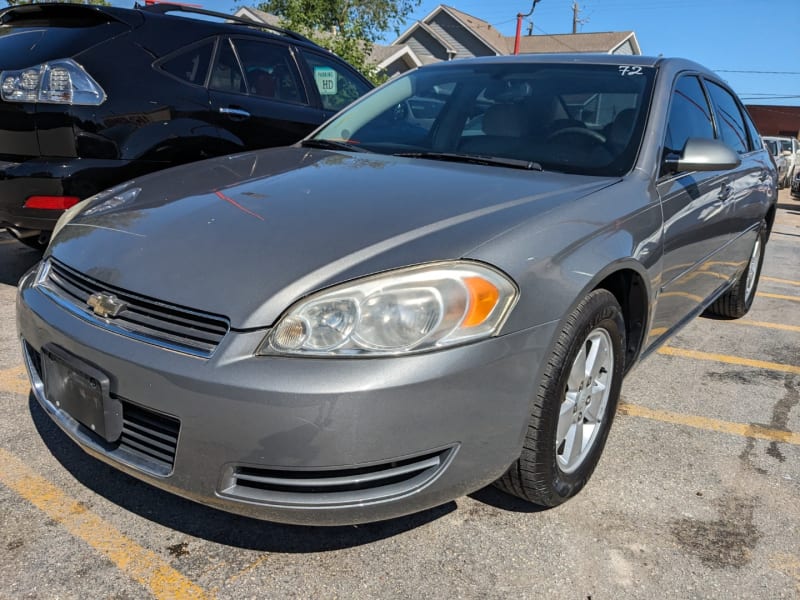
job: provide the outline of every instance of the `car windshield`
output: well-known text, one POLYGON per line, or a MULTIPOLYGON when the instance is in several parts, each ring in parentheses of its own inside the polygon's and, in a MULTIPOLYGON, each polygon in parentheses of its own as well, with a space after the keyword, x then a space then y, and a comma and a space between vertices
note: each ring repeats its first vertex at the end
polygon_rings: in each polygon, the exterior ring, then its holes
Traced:
POLYGON ((315 139, 348 144, 370 152, 443 160, 474 159, 479 156, 510 160, 479 163, 496 166, 535 165, 537 170, 543 169, 591 175, 622 175, 632 168, 640 146, 654 79, 654 69, 649 67, 609 64, 537 64, 513 61, 501 63, 450 64, 420 69, 397 78, 342 112, 316 135, 315 139))

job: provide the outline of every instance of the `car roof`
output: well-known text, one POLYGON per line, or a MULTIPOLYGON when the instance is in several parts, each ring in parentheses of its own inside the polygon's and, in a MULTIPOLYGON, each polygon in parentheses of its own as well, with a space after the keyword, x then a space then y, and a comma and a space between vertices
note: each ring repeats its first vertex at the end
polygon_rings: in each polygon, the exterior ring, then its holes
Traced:
POLYGON ((0 23, 12 23, 21 17, 37 15, 60 14, 100 13, 134 28, 142 24, 143 20, 159 20, 188 22, 198 29, 207 31, 211 34, 226 33, 230 34, 243 33, 281 39, 290 39, 295 43, 331 54, 331 52, 298 33, 276 26, 229 14, 212 11, 187 5, 165 3, 143 6, 137 3, 133 8, 125 8, 97 5, 43 3, 13 6, 0 10, 0 23), (217 17, 219 21, 209 20, 201 17, 217 17))
POLYGON ((450 65, 457 64, 581 64, 608 65, 625 65, 649 67, 654 67, 676 71, 694 71, 718 78, 713 71, 693 61, 677 57, 673 58, 636 55, 623 55, 599 53, 559 53, 557 54, 524 54, 458 59, 451 61, 435 63, 424 67, 425 69, 446 68, 450 65))

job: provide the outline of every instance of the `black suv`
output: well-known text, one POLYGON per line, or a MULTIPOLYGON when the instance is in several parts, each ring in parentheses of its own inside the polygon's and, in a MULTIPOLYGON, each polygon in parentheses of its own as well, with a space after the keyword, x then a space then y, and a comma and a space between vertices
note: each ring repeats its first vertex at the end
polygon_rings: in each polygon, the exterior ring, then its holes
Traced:
POLYGON ((293 32, 211 11, 166 4, 129 9, 61 4, 39 4, 7 8, 0 13, 0 223, 22 242, 42 248, 62 211, 103 189, 148 172, 217 155, 295 143, 348 103, 373 88, 367 79, 335 55, 293 32), (169 13, 201 13, 202 17, 169 13))

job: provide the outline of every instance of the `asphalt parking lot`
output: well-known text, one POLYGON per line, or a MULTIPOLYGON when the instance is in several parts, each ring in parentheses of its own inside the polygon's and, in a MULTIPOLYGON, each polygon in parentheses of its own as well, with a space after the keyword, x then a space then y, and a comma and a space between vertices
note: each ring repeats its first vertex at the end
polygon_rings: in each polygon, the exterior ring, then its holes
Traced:
POLYGON ((676 598, 800 598, 800 203, 782 190, 778 219, 768 246, 758 296, 750 313, 741 321, 696 320, 630 374, 623 387, 621 408, 595 476, 580 495, 559 508, 538 512, 491 488, 412 517, 356 527, 308 528, 262 522, 214 511, 156 490, 86 456, 50 422, 28 391, 14 325, 14 297, 17 280, 39 257, 0 231, 0 598, 282 598, 676 598))

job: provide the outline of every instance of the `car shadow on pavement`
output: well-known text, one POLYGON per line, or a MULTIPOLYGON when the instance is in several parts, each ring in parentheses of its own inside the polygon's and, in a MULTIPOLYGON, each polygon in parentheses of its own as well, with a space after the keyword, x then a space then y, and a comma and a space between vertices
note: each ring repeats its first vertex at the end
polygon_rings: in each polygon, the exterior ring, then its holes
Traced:
POLYGON ((800 200, 797 204, 779 203, 776 205, 778 209, 786 210, 791 214, 800 215, 800 200))
POLYGON ((84 486, 120 507, 141 517, 170 529, 212 542, 250 550, 289 553, 321 552, 359 546, 394 536, 430 523, 454 511, 456 506, 454 501, 416 514, 381 522, 350 526, 319 527, 281 524, 244 517, 211 508, 179 497, 142 482, 84 453, 46 414, 30 392, 29 407, 34 425, 48 449, 64 468, 84 486))
POLYGON ((482 503, 505 511, 521 513, 536 513, 548 510, 548 507, 538 506, 506 493, 490 485, 468 495, 472 499, 482 503))
POLYGON ((41 260, 42 254, 34 250, 30 249, 15 241, 8 239, 4 239, 0 234, 0 239, 3 243, 0 246, 0 285, 16 286, 19 280, 30 268, 41 260))

